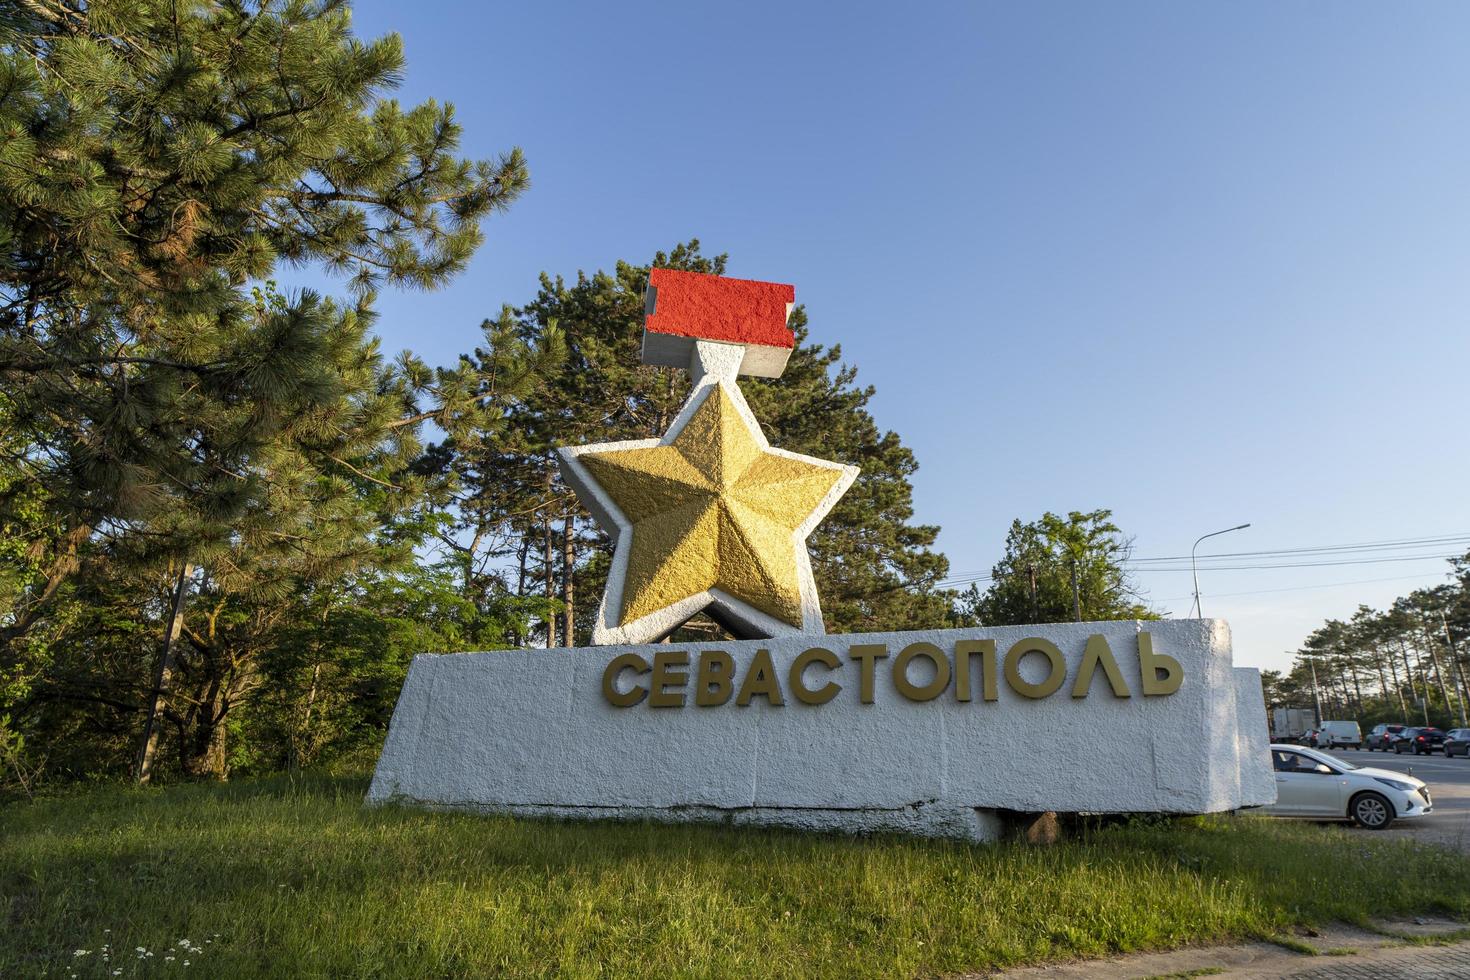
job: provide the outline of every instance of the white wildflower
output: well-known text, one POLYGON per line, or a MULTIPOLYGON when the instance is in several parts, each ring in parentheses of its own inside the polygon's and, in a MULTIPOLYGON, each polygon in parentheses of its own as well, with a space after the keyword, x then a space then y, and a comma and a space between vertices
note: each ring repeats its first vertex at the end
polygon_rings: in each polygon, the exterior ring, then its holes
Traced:
POLYGON ((85 949, 76 949, 73 954, 74 957, 79 957, 83 956, 88 955, 90 951, 85 949))

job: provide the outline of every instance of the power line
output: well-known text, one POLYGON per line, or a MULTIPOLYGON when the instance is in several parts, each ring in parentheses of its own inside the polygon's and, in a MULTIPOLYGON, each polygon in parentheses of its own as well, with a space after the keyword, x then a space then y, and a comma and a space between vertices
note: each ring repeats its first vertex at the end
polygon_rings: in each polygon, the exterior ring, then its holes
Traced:
MULTIPOLYGON (((1274 568, 1323 567, 1340 564, 1368 564, 1392 561, 1441 560, 1460 556, 1463 551, 1425 555, 1349 559, 1315 562, 1279 562, 1227 565, 1207 564, 1213 560, 1237 558, 1252 558, 1265 559, 1315 555, 1323 557, 1368 552, 1382 552, 1422 547, 1470 544, 1470 533, 1297 548, 1211 554, 1198 557, 1202 566, 1214 570, 1261 570, 1274 568)), ((1168 561, 1188 561, 1188 556, 1164 556, 1159 557, 1130 559, 1122 564, 1138 571, 1187 571, 1189 566, 1157 567, 1168 561)), ((944 586, 960 585, 992 580, 992 573, 967 572, 953 576, 940 584, 944 586)))
MULTIPOLYGON (((1425 555, 1354 559, 1334 561, 1312 562, 1297 562, 1231 565, 1212 565, 1207 567, 1212 571, 1239 570, 1262 570, 1292 568, 1326 567, 1437 560, 1446 560, 1461 556, 1462 552, 1456 552, 1425 555)), ((1187 572, 1191 569, 1187 566, 1182 566, 1133 568, 1134 572, 1187 572)))
MULTIPOLYGON (((1418 547, 1439 546, 1463 543, 1470 544, 1470 535, 1455 535, 1430 538, 1410 539, 1382 542, 1286 549, 1224 553, 1214 553, 1196 556, 1199 561, 1222 558, 1259 557, 1271 557, 1310 554, 1343 553, 1366 551, 1387 551, 1418 547)), ((1188 561, 1189 555, 1131 559, 1135 563, 1148 563, 1174 561, 1188 561)))
MULTIPOLYGON (((1329 583, 1301 586, 1218 594, 1214 598, 1222 598, 1339 587, 1355 585, 1390 582, 1423 580, 1425 574, 1413 575, 1329 583)), ((1193 599, 1192 595, 1163 598, 1152 600, 1158 602, 1169 602, 1193 599)))

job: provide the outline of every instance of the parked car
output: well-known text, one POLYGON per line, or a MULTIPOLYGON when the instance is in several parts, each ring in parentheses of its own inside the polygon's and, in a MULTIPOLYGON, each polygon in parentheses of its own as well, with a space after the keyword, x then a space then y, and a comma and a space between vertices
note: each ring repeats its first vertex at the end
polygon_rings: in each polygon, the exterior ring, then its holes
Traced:
POLYGON ((1442 746, 1447 758, 1456 755, 1463 755, 1470 759, 1470 729, 1461 728, 1450 730, 1442 746))
POLYGON ((1278 795, 1276 803, 1262 808, 1263 812, 1276 816, 1325 820, 1350 820, 1367 829, 1382 830, 1396 820, 1421 817, 1433 811, 1428 785, 1416 777, 1392 771, 1358 766, 1313 749, 1285 744, 1273 744, 1270 748, 1278 795))
POLYGON ((1319 730, 1318 746, 1328 748, 1342 747, 1361 748, 1362 736, 1360 727, 1355 720, 1323 720, 1319 730))
POLYGON ((1416 755, 1431 754, 1442 747, 1446 737, 1444 731, 1431 727, 1407 728, 1393 744, 1393 750, 1397 754, 1409 751, 1416 755))
POLYGON ((1365 746, 1368 751, 1380 750, 1385 751, 1391 751, 1393 742, 1409 727, 1403 724, 1379 724, 1372 729, 1365 740, 1365 746))

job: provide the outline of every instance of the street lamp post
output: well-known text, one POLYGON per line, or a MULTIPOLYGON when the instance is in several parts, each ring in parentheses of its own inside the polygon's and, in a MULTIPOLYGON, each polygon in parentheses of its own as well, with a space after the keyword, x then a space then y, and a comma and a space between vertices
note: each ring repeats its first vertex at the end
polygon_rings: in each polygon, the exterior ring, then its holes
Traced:
POLYGON ((1198 618, 1203 618, 1198 579, 1195 552, 1199 544, 1208 538, 1248 528, 1252 525, 1246 523, 1241 525, 1203 535, 1195 542, 1191 550, 1191 565, 1194 584, 1194 605, 1198 618))

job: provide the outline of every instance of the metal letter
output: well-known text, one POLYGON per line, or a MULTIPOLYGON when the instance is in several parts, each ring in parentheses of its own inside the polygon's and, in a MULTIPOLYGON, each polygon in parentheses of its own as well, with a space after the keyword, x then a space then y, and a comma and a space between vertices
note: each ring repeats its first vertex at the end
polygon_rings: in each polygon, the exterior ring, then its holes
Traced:
POLYGON ((1088 639, 1079 671, 1071 692, 1072 698, 1085 698, 1089 692, 1091 682, 1098 666, 1101 665, 1114 696, 1120 698, 1129 698, 1131 694, 1104 636, 1100 634, 1094 634, 1088 639))
POLYGON ((970 656, 979 653, 982 658, 982 698, 987 701, 997 701, 996 680, 996 644, 994 640, 966 640, 958 641, 955 646, 955 667, 956 695, 959 702, 971 702, 971 681, 969 661, 970 656))
POLYGON ((1139 632, 1138 637, 1138 650, 1143 692, 1145 696, 1160 696, 1173 694, 1180 688, 1183 678, 1182 666, 1171 656, 1154 653, 1151 635, 1147 632, 1139 632), (1165 675, 1161 680, 1158 675, 1158 671, 1163 671, 1165 675))
POLYGON ((941 694, 949 684, 951 672, 950 662, 942 650, 935 645, 925 642, 916 642, 905 647, 895 660, 893 667, 893 683, 903 696, 914 701, 929 701, 941 694), (935 676, 931 682, 921 687, 911 683, 907 675, 908 666, 915 657, 925 657, 934 664, 935 676))
POLYGON ((714 650, 701 652, 699 662, 695 701, 697 706, 719 706, 728 702, 733 693, 734 660, 726 651, 714 650), (720 666, 720 670, 715 670, 716 665, 720 666))
POLYGON ((874 683, 875 659, 887 657, 886 644, 858 644, 849 648, 849 658, 860 661, 860 704, 874 704, 874 683))
POLYGON ((832 651, 815 646, 803 652, 795 658, 789 671, 788 685, 799 702, 810 705, 820 705, 831 701, 841 690, 840 685, 830 681, 822 687, 814 691, 805 687, 803 681, 803 672, 811 663, 819 663, 830 669, 836 670, 842 665, 839 659, 832 651))
POLYGON ((636 685, 625 693, 617 692, 615 680, 623 670, 631 669, 638 674, 647 673, 651 667, 639 654, 627 653, 614 658, 607 666, 603 674, 602 687, 605 699, 611 704, 618 707, 628 707, 638 704, 648 693, 647 689, 636 685))
POLYGON ((687 652, 681 651, 655 653, 653 664, 653 675, 650 686, 649 706, 653 708, 670 707, 682 707, 685 703, 685 694, 683 688, 689 676, 684 671, 670 671, 669 667, 683 667, 688 665, 689 659, 687 652), (665 685, 675 685, 679 690, 671 692, 665 690, 665 685))
POLYGON ((753 696, 764 696, 772 706, 783 706, 784 702, 777 674, 769 650, 763 648, 757 650, 743 681, 736 699, 737 706, 748 706, 753 696))
POLYGON ((1065 679, 1065 660, 1060 650, 1053 644, 1045 639, 1032 637, 1020 640, 1008 650, 1004 662, 1004 673, 1009 686, 1023 696, 1035 699, 1047 697, 1059 689, 1065 679), (1024 656, 1032 651, 1044 654, 1049 661, 1050 666, 1047 678, 1039 684, 1028 683, 1020 674, 1019 665, 1024 656))

